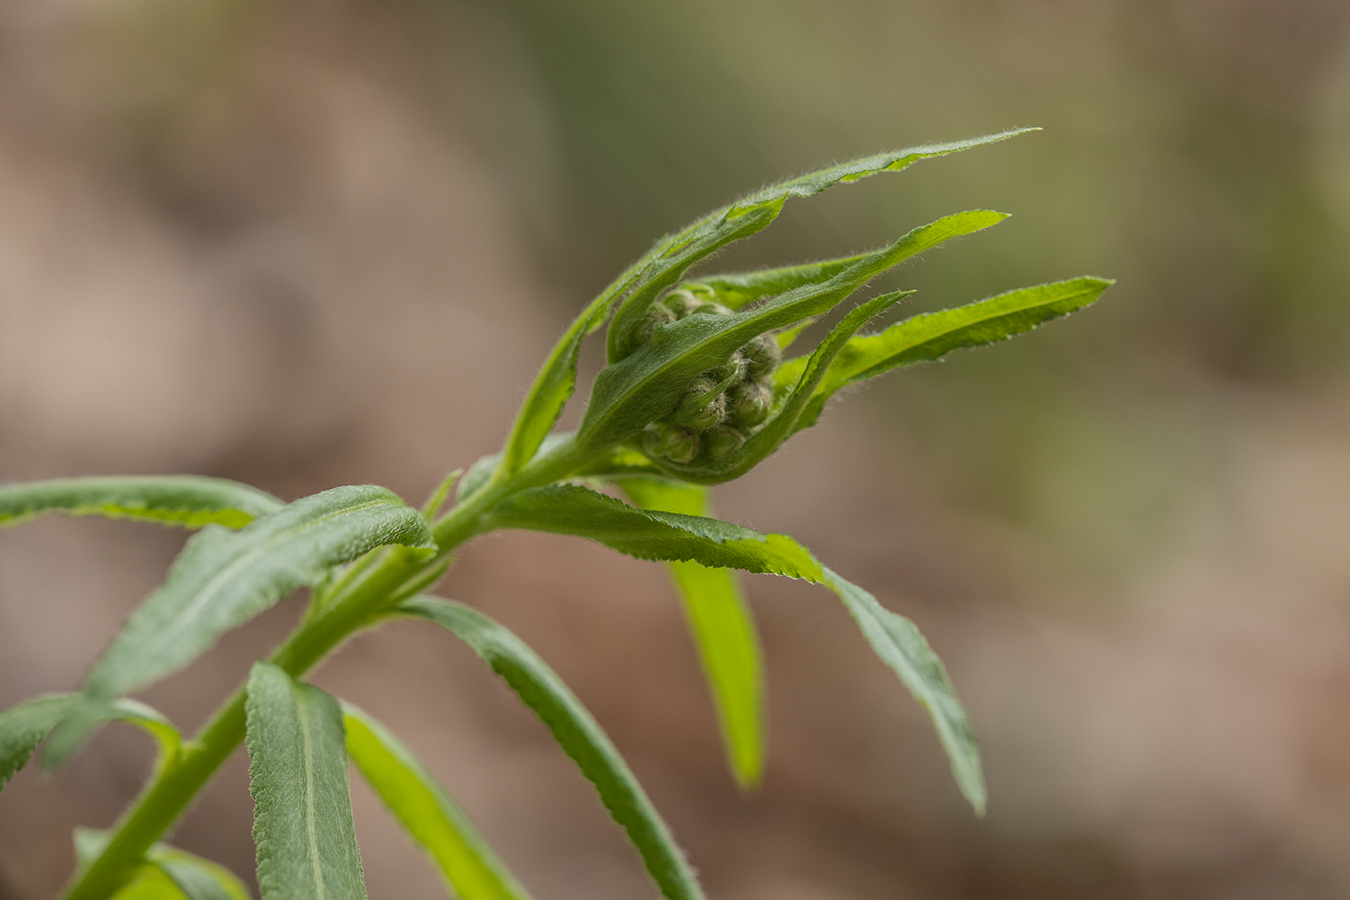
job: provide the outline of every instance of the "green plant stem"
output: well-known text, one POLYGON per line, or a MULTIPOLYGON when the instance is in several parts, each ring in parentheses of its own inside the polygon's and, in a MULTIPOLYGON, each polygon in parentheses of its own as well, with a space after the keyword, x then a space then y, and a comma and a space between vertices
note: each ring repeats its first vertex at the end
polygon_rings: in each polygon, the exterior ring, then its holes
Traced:
MULTIPOLYGON (((427 560, 404 548, 388 548, 378 562, 345 583, 318 613, 305 619, 268 659, 296 678, 305 674, 353 634, 380 621, 383 610, 433 567, 444 568, 446 557, 464 543, 481 532, 483 515, 510 495, 559 480, 582 468, 588 458, 579 453, 574 443, 568 440, 509 479, 488 483, 436 522, 432 530, 439 548, 437 555, 427 560)), ((241 685, 182 751, 178 760, 165 765, 122 816, 100 855, 79 874, 67 892, 64 900, 105 900, 120 887, 127 871, 163 836, 245 737, 245 688, 241 685)))

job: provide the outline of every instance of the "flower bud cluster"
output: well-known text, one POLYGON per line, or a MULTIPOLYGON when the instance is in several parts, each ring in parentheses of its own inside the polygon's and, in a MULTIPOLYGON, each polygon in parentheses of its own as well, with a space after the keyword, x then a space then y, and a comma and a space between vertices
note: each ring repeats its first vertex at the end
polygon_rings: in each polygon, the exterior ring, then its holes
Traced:
MULTIPOLYGON (((729 458, 768 418, 772 409, 774 372, 781 360, 781 348, 771 335, 761 335, 740 348, 724 365, 702 372, 687 389, 680 403, 671 414, 648 425, 641 436, 643 450, 648 456, 683 465, 699 462, 717 462, 729 458)), ((733 311, 715 301, 710 290, 697 286, 671 292, 651 307, 636 336, 644 344, 658 327, 692 315, 730 315, 733 311)))

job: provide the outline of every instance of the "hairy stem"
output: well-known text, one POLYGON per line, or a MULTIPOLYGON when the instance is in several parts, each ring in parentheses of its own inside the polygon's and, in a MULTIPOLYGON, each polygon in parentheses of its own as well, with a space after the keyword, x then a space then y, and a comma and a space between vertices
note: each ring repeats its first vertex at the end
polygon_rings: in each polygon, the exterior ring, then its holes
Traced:
MULTIPOLYGON (((306 618, 268 659, 296 678, 305 674, 353 634, 381 620, 381 614, 392 601, 425 586, 426 576, 444 570, 449 554, 483 530, 483 515, 512 494, 560 480, 581 469, 586 461, 569 440, 545 456, 538 457, 514 477, 488 483, 436 522, 432 530, 440 550, 432 560, 422 559, 404 547, 388 548, 377 562, 346 580, 319 612, 306 618)), ((124 813, 99 857, 77 875, 64 900, 105 900, 121 886, 125 873, 165 834, 245 736, 245 688, 241 685, 184 749, 176 763, 165 766, 124 813)))

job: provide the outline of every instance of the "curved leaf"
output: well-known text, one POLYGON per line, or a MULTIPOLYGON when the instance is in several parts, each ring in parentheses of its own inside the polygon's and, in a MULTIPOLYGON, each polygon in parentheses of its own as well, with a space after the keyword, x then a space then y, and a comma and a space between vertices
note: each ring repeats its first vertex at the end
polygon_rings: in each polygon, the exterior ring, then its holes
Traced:
MULTIPOLYGON (((826 401, 842 387, 880 375, 894 368, 918 362, 936 360, 954 350, 985 345, 1028 331, 1051 319, 1069 314, 1095 302, 1114 281, 1092 277, 1081 277, 1007 292, 956 308, 917 315, 888 327, 879 333, 853 337, 833 361, 794 430, 813 425, 826 401)), ((792 383, 806 366, 805 357, 786 361, 775 374, 780 385, 792 383)))
POLYGON ((280 509, 284 504, 272 495, 238 482, 198 476, 153 476, 149 477, 94 477, 50 480, 0 486, 0 529, 46 514, 61 513, 73 516, 96 516, 194 528, 215 524, 235 529, 244 527, 255 519, 280 509))
POLYGON ((872 595, 822 566, 802 545, 784 534, 763 534, 712 518, 636 509, 615 499, 575 485, 563 485, 521 492, 493 511, 490 524, 495 528, 516 528, 586 537, 631 556, 652 560, 693 560, 710 567, 727 567, 804 579, 827 586, 840 596, 874 650, 928 712, 950 761, 956 782, 977 813, 983 814, 986 796, 974 731, 940 662, 913 623, 883 608, 872 595))
POLYGON ((596 297, 574 321, 554 347, 527 394, 502 453, 497 474, 503 478, 515 473, 530 461, 554 425, 575 389, 577 358, 584 339, 603 325, 615 303, 624 298, 610 331, 608 352, 611 363, 629 351, 630 333, 662 290, 679 280, 689 267, 732 241, 752 235, 771 223, 789 197, 815 195, 835 184, 850 182, 885 171, 898 171, 919 160, 941 156, 980 145, 996 142, 1036 129, 1018 129, 963 141, 919 146, 851 161, 762 189, 747 198, 713 211, 675 234, 663 238, 596 297))
POLYGON ((812 263, 740 273, 701 276, 682 283, 676 287, 707 287, 715 293, 717 302, 733 310, 739 309, 762 298, 775 295, 805 286, 826 281, 863 259, 866 253, 848 257, 812 263))
POLYGON ((462 809, 401 742, 376 721, 351 704, 342 703, 348 755, 371 787, 417 843, 433 858, 450 888, 463 900, 528 900, 529 896, 492 851, 462 809))
POLYGON ((350 805, 343 721, 338 701, 314 686, 296 682, 279 667, 263 662, 255 663, 248 683, 246 741, 250 759, 250 788, 255 804, 254 836, 257 845, 258 879, 263 900, 365 900, 366 893, 350 805))
POLYGON ((435 549, 427 524, 418 513, 385 488, 370 485, 339 487, 299 500, 235 533, 211 526, 188 541, 163 584, 136 610, 87 676, 83 689, 86 700, 54 734, 43 762, 56 766, 80 745, 94 722, 99 703, 138 689, 184 667, 212 646, 222 634, 252 619, 298 587, 318 583, 332 566, 353 560, 379 545, 398 544, 430 555, 435 549))
MULTIPOLYGON (((121 898, 131 885, 144 881, 136 890, 154 889, 169 896, 191 900, 252 900, 248 889, 232 872, 217 863, 162 843, 155 843, 145 855, 147 864, 139 866, 128 887, 113 896, 121 898)), ((101 853, 111 836, 111 832, 79 828, 73 833, 78 867, 84 870, 101 853)))
POLYGON ((481 613, 457 603, 421 595, 404 602, 399 608, 403 613, 424 618, 447 629, 483 658, 550 730, 557 741, 595 787, 607 809, 626 832, 667 900, 703 900, 696 878, 669 831, 626 764, 593 717, 556 674, 518 637, 481 613))
POLYGON ((825 282, 805 285, 752 308, 726 316, 689 316, 657 329, 648 342, 620 362, 605 367, 596 378, 590 402, 577 433, 577 445, 597 450, 626 439, 673 410, 689 385, 701 372, 725 363, 735 351, 756 336, 829 311, 871 279, 911 257, 955 237, 985 229, 1006 218, 1005 214, 980 209, 951 215, 914 229, 890 246, 868 254, 825 282))
MULTIPOLYGON (((757 786, 762 779, 764 759, 764 728, 762 652, 754 621, 734 572, 725 568, 707 568, 696 562, 673 561, 667 564, 681 598, 715 704, 732 772, 742 790, 757 786)), ((709 488, 647 478, 629 478, 617 483, 640 508, 704 516, 710 513, 709 488)))

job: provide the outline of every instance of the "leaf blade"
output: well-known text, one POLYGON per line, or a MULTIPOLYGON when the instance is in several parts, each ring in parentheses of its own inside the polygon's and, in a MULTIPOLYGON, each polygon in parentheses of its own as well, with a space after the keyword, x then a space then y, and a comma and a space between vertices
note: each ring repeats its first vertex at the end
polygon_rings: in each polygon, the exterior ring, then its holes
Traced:
MULTIPOLYGON (((734 572, 725 568, 708 568, 696 562, 674 561, 666 563, 681 600, 713 699, 732 774, 743 791, 754 788, 762 781, 764 762, 764 683, 761 645, 752 616, 734 572)), ((646 478, 630 478, 616 482, 636 505, 647 509, 704 516, 711 514, 708 488, 646 478)))
POLYGON ((670 833, 631 771, 596 721, 565 684, 524 642, 499 624, 467 606, 419 594, 400 605, 400 612, 426 619, 449 630, 489 664, 549 728, 555 739, 594 785, 607 809, 628 835, 667 900, 704 900, 697 880, 670 833))
POLYGON ((982 815, 987 796, 972 726, 940 662, 925 641, 912 639, 918 632, 912 622, 884 609, 870 594, 824 567, 807 549, 786 534, 762 534, 718 519, 637 509, 615 499, 573 484, 524 491, 499 506, 491 515, 493 528, 516 528, 585 537, 637 558, 652 560, 692 560, 709 567, 732 567, 754 572, 804 579, 827 587, 840 596, 869 642, 931 716, 938 738, 950 760, 956 783, 978 813, 982 815))
POLYGON ((529 900, 529 895, 494 854, 466 814, 411 752, 379 723, 353 705, 342 704, 348 754, 369 785, 393 815, 436 864, 446 882, 462 900, 529 900))
POLYGON ((75 694, 43 694, 0 713, 0 792, 9 781, 27 762, 36 748, 66 714, 76 700, 75 694))
POLYGON ((284 504, 272 495, 240 483, 223 479, 194 476, 129 476, 57 479, 0 486, 0 528, 9 527, 43 515, 61 513, 72 516, 97 516, 196 529, 211 523, 235 529, 243 527, 257 518, 280 509, 284 504))
POLYGON ((250 789, 255 805, 254 837, 257 844, 258 879, 263 900, 365 900, 366 893, 351 813, 342 715, 337 700, 311 685, 296 682, 280 668, 260 661, 254 665, 248 684, 246 741, 250 758, 250 789))

